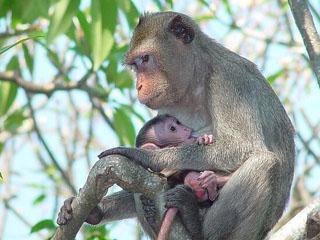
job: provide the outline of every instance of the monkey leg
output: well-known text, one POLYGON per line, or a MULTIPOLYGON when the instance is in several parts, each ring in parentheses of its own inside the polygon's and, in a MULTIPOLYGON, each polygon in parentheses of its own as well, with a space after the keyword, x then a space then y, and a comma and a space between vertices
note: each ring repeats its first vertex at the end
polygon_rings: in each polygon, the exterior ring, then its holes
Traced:
POLYGON ((286 176, 286 170, 281 168, 281 161, 272 152, 264 152, 259 154, 253 155, 234 173, 226 184, 222 189, 217 200, 208 211, 205 217, 203 230, 205 239, 216 240, 224 239, 241 240, 246 240, 250 239, 255 240, 263 239, 280 217, 285 206, 285 203, 289 195, 288 180, 291 176, 286 176), (286 193, 281 195, 281 191, 286 193))
POLYGON ((183 185, 178 185, 173 188, 165 192, 166 206, 169 210, 172 208, 177 208, 181 219, 183 224, 186 228, 189 233, 194 240, 203 240, 202 230, 202 226, 199 213, 199 209, 196 195, 194 193, 190 187, 183 185))
POLYGON ((123 190, 115 193, 109 196, 105 196, 100 202, 98 205, 99 209, 101 209, 103 216, 101 220, 101 223, 109 222, 119 220, 136 217, 136 211, 135 207, 134 194, 123 190))

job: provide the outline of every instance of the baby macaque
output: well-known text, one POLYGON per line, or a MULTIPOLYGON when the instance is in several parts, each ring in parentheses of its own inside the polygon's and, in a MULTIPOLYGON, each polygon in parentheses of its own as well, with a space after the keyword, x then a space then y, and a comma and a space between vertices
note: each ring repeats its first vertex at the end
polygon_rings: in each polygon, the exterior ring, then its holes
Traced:
MULTIPOLYGON (((195 143, 208 145, 213 143, 213 139, 212 135, 205 135, 198 137, 192 136, 192 129, 180 123, 178 119, 168 115, 160 115, 147 122, 138 134, 136 141, 136 147, 146 149, 153 150, 161 148, 179 146, 186 144, 191 144, 195 143)), ((178 175, 182 176, 182 183, 192 189, 198 200, 198 202, 213 201, 218 197, 218 189, 222 187, 227 181, 229 177, 225 176, 221 176, 211 171, 198 172, 194 171, 185 171, 182 173, 178 173, 178 175)), ((178 208, 169 208, 165 214, 157 239, 160 240, 167 239, 173 219, 178 211, 178 208)), ((174 178, 175 184, 178 184, 176 174, 174 169, 164 169, 161 173, 167 177, 170 182, 170 178, 174 178)))

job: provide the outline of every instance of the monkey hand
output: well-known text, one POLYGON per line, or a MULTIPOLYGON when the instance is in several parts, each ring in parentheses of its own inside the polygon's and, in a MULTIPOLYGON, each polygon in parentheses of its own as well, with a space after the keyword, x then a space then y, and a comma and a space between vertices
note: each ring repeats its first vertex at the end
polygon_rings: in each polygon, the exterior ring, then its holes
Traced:
POLYGON ((205 134, 203 135, 198 137, 197 139, 197 143, 200 145, 206 145, 213 144, 214 142, 213 135, 211 134, 205 134))
POLYGON ((204 172, 200 172, 200 176, 196 179, 199 181, 199 184, 201 187, 206 189, 208 193, 208 198, 212 201, 214 201, 218 196, 219 192, 218 192, 226 183, 229 180, 230 176, 224 176, 216 173, 212 171, 202 171, 204 172))
POLYGON ((57 224, 60 225, 64 225, 68 223, 68 222, 72 217, 72 209, 71 204, 75 197, 70 197, 64 201, 63 205, 60 209, 59 213, 58 214, 57 224))
MULTIPOLYGON (((68 221, 72 219, 72 203, 75 197, 71 197, 67 199, 66 199, 58 214, 57 224, 60 225, 64 225, 68 223, 68 221)), ((103 217, 103 213, 99 206, 97 206, 93 208, 88 216, 85 221, 90 224, 95 225, 101 222, 101 221, 103 217)))

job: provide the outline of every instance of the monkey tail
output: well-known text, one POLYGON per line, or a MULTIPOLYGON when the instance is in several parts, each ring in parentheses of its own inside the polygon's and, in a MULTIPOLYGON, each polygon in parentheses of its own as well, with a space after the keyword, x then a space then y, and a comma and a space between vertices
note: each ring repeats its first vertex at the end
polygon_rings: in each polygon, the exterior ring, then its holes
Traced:
POLYGON ((163 218, 160 229, 157 239, 158 240, 167 240, 169 235, 170 231, 174 218, 178 211, 178 209, 176 208, 169 208, 166 212, 163 218))

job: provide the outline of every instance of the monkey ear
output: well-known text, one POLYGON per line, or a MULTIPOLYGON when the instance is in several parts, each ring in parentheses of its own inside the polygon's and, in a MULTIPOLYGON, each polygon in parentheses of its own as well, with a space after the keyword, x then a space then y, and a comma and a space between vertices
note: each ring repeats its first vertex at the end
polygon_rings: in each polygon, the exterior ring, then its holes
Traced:
POLYGON ((156 145, 152 143, 145 143, 147 144, 143 144, 140 148, 148 150, 155 150, 160 148, 156 145))
POLYGON ((169 26, 169 31, 173 33, 177 39, 181 39, 184 44, 188 44, 192 42, 195 34, 193 28, 189 26, 182 21, 182 19, 181 15, 177 15, 170 21, 169 26))

